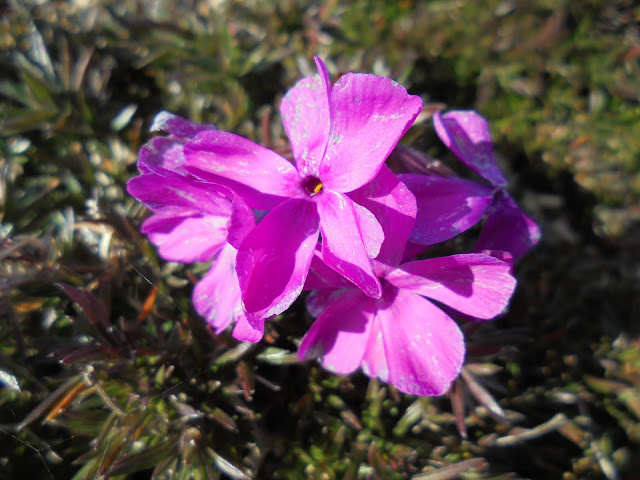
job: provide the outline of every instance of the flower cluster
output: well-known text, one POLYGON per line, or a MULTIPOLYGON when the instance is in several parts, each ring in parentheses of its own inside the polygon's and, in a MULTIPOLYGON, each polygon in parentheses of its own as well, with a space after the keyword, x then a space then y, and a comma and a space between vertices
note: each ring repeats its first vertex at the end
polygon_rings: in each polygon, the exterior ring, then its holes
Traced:
POLYGON ((316 319, 299 346, 299 358, 318 358, 325 368, 341 375, 361 369, 368 375, 390 383, 404 392, 420 395, 442 395, 460 371, 465 352, 463 335, 449 312, 453 310, 477 320, 490 320, 504 311, 516 286, 511 263, 539 241, 538 226, 522 212, 505 190, 506 180, 496 165, 487 122, 474 111, 458 111, 434 115, 435 131, 449 149, 488 184, 480 184, 448 174, 395 173, 384 163, 423 108, 421 99, 390 79, 368 74, 347 73, 332 85, 325 65, 316 57, 318 75, 301 79, 284 97, 279 111, 291 145, 294 162, 242 137, 163 112, 157 116, 151 129, 169 134, 154 138, 140 150, 138 165, 141 175, 130 180, 127 190, 153 212, 141 227, 164 259, 179 262, 213 262, 212 267, 193 290, 193 305, 217 333, 232 325, 235 339, 254 342, 262 339, 265 320, 283 312, 307 289, 307 309, 316 319), (474 253, 414 260, 431 246, 452 238, 485 219, 474 253))

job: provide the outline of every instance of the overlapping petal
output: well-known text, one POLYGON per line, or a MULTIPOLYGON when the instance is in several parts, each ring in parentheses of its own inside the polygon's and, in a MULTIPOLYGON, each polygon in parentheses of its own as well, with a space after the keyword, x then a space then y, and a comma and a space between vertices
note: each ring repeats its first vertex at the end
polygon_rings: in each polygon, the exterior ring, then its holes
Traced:
POLYGON ((156 137, 151 140, 141 148, 138 158, 138 169, 143 173, 153 173, 160 176, 169 176, 176 174, 183 176, 189 175, 185 168, 184 151, 183 153, 184 146, 188 141, 187 139, 172 137, 156 137))
POLYGON ((222 249, 208 272, 196 285, 193 291, 192 300, 195 309, 214 329, 218 334, 234 322, 245 318, 241 300, 241 293, 237 277, 235 273, 235 260, 237 251, 227 243, 222 249))
POLYGON ((475 250, 503 250, 512 254, 514 262, 530 250, 540 241, 541 233, 539 226, 519 208, 511 196, 504 192, 500 192, 495 199, 488 217, 478 239, 475 250))
POLYGON ((141 232, 148 235, 150 241, 157 246, 159 255, 165 260, 188 263, 197 262, 207 262, 219 251, 226 242, 227 232, 226 228, 227 218, 223 216, 208 215, 186 210, 180 207, 174 207, 164 209, 145 220, 141 227, 141 232))
POLYGON ((163 177, 153 174, 145 174, 132 178, 127 185, 127 191, 134 197, 146 204, 151 210, 156 211, 167 206, 182 207, 186 209, 191 209, 207 214, 222 216, 229 216, 231 209, 231 204, 227 197, 216 190, 214 186, 204 184, 192 178, 175 175, 163 177))
POLYGON ((340 192, 350 192, 366 184, 376 176, 386 158, 402 136, 411 125, 421 110, 423 101, 417 96, 409 95, 405 88, 387 78, 379 77, 374 75, 347 73, 341 77, 331 90, 330 107, 331 126, 326 151, 319 169, 319 177, 327 188, 340 192))
POLYGON ((212 183, 219 183, 229 187, 241 196, 252 209, 271 209, 286 198, 304 195, 300 182, 300 177, 294 166, 285 159, 274 152, 238 135, 214 130, 209 130, 201 133, 185 145, 184 151, 187 170, 196 176, 212 183))
POLYGON ((398 177, 415 196, 417 204, 417 210, 415 226, 410 235, 410 242, 422 245, 433 245, 450 239, 470 228, 480 221, 491 203, 493 194, 493 188, 474 182, 456 177, 446 177, 411 174, 405 174, 398 177))
POLYGON ((245 315, 238 317, 232 334, 234 338, 240 341, 243 341, 255 343, 261 340, 264 335, 265 319, 245 314, 245 315))
POLYGON ((247 235, 238 252, 236 266, 242 291, 245 309, 251 314, 264 318, 281 313, 289 307, 298 296, 302 290, 318 239, 319 219, 315 203, 305 198, 287 199, 275 208, 247 235))
POLYGON ((330 191, 326 191, 316 197, 322 237, 322 258, 325 263, 354 283, 368 295, 377 298, 381 295, 381 287, 377 276, 374 272, 372 262, 369 253, 373 250, 378 252, 384 238, 384 234, 378 222, 372 214, 366 215, 361 211, 365 208, 358 206, 350 199, 346 195, 330 191))
POLYGON ((323 366, 334 373, 343 374, 350 374, 360 366, 369 337, 369 331, 376 309, 376 300, 367 297, 359 290, 353 289, 340 296, 330 304, 316 320, 302 340, 298 352, 298 358, 303 359, 318 358, 323 366))
POLYGON ((372 182, 347 195, 358 204, 364 207, 374 215, 382 227, 384 238, 380 251, 374 260, 374 270, 378 276, 382 277, 400 263, 405 246, 416 220, 416 199, 409 189, 384 165, 372 182))
POLYGON ((434 115, 433 119, 436 132, 445 145, 463 162, 487 181, 496 186, 503 187, 507 186, 507 181, 500 170, 495 160, 490 132, 486 120, 475 111, 452 111, 442 115, 440 111, 434 115))
POLYGON ((511 264, 491 256, 480 254, 463 254, 415 261, 404 264, 385 278, 397 287, 441 302, 465 314, 481 319, 490 319, 502 313, 507 306, 516 285, 516 280, 511 274, 511 264))

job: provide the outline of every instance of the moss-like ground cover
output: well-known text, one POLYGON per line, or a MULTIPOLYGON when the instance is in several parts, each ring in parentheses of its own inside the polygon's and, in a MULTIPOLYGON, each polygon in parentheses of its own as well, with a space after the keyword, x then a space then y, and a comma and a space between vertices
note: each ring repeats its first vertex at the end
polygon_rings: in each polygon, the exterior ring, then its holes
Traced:
MULTIPOLYGON (((0 479, 276 478, 289 479, 636 478, 640 448, 640 227, 640 8, 632 1, 352 1, 330 0, 319 5, 301 1, 10 1, 0 9, 0 479), (296 343, 310 323, 301 304, 269 324, 265 341, 256 346, 238 345, 228 334, 214 337, 190 307, 191 287, 207 265, 185 266, 163 263, 137 229, 147 212, 124 191, 153 115, 163 108, 279 149, 285 138, 277 113, 280 97, 302 75, 312 74, 311 56, 324 57, 333 72, 364 71, 392 77, 426 100, 450 108, 475 108, 488 117, 515 196, 543 227, 543 243, 517 266, 518 290, 506 317, 466 332, 470 347, 464 374, 447 398, 414 398, 358 374, 345 378, 331 376, 314 365, 295 362, 296 343)), ((410 129, 405 142, 447 159, 428 120, 410 129)))

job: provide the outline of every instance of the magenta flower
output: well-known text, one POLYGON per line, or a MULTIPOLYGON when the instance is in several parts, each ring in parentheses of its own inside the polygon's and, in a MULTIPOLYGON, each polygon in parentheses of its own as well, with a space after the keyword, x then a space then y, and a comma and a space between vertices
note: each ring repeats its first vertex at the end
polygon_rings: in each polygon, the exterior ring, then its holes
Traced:
POLYGON ((242 200, 226 187, 204 183, 191 175, 184 168, 183 146, 200 132, 212 130, 212 127, 191 122, 163 111, 157 115, 151 128, 152 132, 162 130, 171 134, 167 137, 156 137, 142 147, 139 155, 138 166, 142 174, 130 180, 127 186, 128 192, 146 205, 153 213, 143 224, 141 229, 157 247, 159 255, 166 260, 186 263, 215 261, 207 274, 195 287, 193 295, 194 309, 219 333, 235 321, 237 334, 243 339, 255 339, 263 327, 263 322, 245 315, 240 296, 240 289, 235 270, 235 247, 255 224, 253 213, 242 200))
POLYGON ((538 225, 519 208, 515 201, 506 190, 507 181, 501 172, 494 157, 492 141, 487 121, 475 111, 451 111, 444 115, 438 112, 434 115, 434 124, 437 134, 446 146, 465 164, 490 184, 494 191, 492 202, 488 210, 488 216, 476 245, 476 250, 503 250, 512 254, 514 261, 524 255, 539 242, 541 235, 538 225))
POLYGON ((378 174, 386 158, 421 110, 422 103, 419 97, 409 95, 405 89, 391 80, 372 75, 347 73, 332 88, 325 65, 316 57, 319 75, 301 79, 285 96, 281 105, 281 114, 295 160, 295 166, 279 155, 244 138, 220 131, 203 131, 185 145, 186 169, 203 180, 226 185, 242 197, 251 208, 270 211, 239 245, 237 257, 237 270, 245 308, 250 314, 265 318, 282 312, 292 304, 302 290, 320 233, 323 260, 334 270, 351 281, 368 296, 378 299, 383 291, 372 261, 378 254, 384 239, 382 229, 374 214, 352 197, 351 193, 367 184, 378 174))
POLYGON ((438 135, 454 154, 490 184, 486 185, 453 176, 402 174, 400 178, 416 196, 418 207, 416 226, 410 237, 406 258, 411 257, 424 251, 427 247, 452 238, 472 227, 486 217, 486 221, 476 246, 476 251, 491 250, 509 251, 515 261, 536 245, 541 237, 539 227, 523 213, 505 189, 507 181, 500 171, 494 158, 492 142, 486 120, 473 111, 453 111, 443 115, 438 111, 434 117, 434 124, 438 135))
POLYGON ((307 303, 311 314, 320 314, 301 342, 298 354, 300 359, 317 358, 323 366, 334 373, 349 374, 361 367, 365 374, 392 384, 404 392, 419 395, 439 395, 446 391, 461 369, 465 352, 463 335, 454 320, 430 301, 435 300, 461 313, 482 319, 490 319, 504 311, 517 283, 510 273, 511 264, 486 254, 469 254, 415 261, 399 265, 408 238, 412 230, 416 211, 415 200, 405 185, 386 169, 370 184, 373 195, 362 204, 378 215, 385 211, 405 213, 382 223, 386 240, 374 265, 381 282, 382 294, 380 298, 371 298, 325 266, 321 260, 322 255, 317 253, 305 288, 316 289, 309 295, 307 303))

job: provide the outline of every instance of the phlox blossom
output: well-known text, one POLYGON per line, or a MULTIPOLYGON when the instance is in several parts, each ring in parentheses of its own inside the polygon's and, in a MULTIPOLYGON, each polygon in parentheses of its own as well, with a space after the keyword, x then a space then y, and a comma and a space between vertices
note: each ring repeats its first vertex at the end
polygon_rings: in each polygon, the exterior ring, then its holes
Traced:
POLYGON ((431 301, 437 301, 466 315, 487 320, 505 311, 517 281, 511 274, 512 264, 484 253, 466 254, 401 263, 405 245, 413 228, 417 203, 406 186, 387 169, 383 169, 362 195, 362 204, 381 218, 385 211, 394 213, 383 225, 385 242, 375 263, 375 271, 381 280, 382 294, 379 298, 371 298, 326 267, 320 251, 316 252, 306 287, 313 290, 307 300, 310 313, 318 317, 302 340, 298 354, 300 359, 317 358, 323 366, 334 373, 349 374, 360 368, 366 374, 392 384, 405 393, 420 395, 438 395, 444 393, 459 373, 464 360, 464 338, 455 321, 431 301))
POLYGON ((382 287, 373 267, 373 260, 379 253, 384 237, 381 225, 372 212, 353 199, 351 193, 369 183, 380 171, 386 158, 421 110, 422 101, 388 78, 368 74, 346 73, 332 87, 325 65, 316 57, 318 75, 301 79, 284 97, 280 109, 285 129, 291 143, 295 165, 275 153, 240 136, 215 130, 202 131, 184 146, 187 170, 202 180, 225 185, 242 197, 251 208, 269 211, 238 247, 236 266, 245 309, 249 314, 264 318, 281 313, 289 307, 301 293, 320 234, 322 255, 327 265, 361 289, 367 297, 378 298, 382 295, 382 287))
POLYGON ((539 242, 541 234, 538 225, 523 212, 506 190, 507 181, 496 163, 488 122, 475 111, 452 111, 445 114, 438 112, 434 115, 434 124, 436 132, 445 145, 464 163, 490 184, 483 184, 453 176, 406 174, 399 176, 417 198, 418 208, 416 227, 410 237, 411 253, 418 253, 425 249, 420 246, 429 246, 450 239, 476 224, 486 216, 486 220, 476 245, 476 251, 497 250, 509 252, 515 261, 526 253, 539 242))

